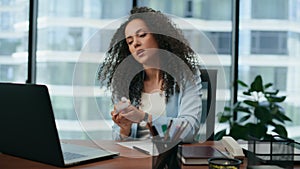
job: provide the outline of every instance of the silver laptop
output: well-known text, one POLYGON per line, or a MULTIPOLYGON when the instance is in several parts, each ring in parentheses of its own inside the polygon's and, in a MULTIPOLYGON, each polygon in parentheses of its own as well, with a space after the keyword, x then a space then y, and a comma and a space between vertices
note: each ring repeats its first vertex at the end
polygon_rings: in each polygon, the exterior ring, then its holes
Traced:
POLYGON ((61 144, 58 134, 48 89, 45 85, 22 84, 4 83, 0 83, 0 131, 1 135, 0 142, 0 152, 11 155, 57 166, 62 167, 89 162, 101 159, 110 158, 119 154, 118 152, 112 152, 98 148, 87 147, 70 144, 61 144))

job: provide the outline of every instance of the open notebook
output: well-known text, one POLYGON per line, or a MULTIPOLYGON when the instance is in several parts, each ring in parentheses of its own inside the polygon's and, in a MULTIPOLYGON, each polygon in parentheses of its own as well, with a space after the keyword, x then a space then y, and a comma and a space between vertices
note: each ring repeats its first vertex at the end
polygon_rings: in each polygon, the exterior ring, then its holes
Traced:
POLYGON ((1 135, 0 144, 0 152, 12 155, 61 167, 73 165, 92 161, 90 160, 101 159, 110 157, 120 154, 117 152, 112 152, 98 148, 87 147, 69 144, 61 144, 58 134, 48 89, 45 85, 22 84, 4 83, 0 83, 0 131, 1 135))

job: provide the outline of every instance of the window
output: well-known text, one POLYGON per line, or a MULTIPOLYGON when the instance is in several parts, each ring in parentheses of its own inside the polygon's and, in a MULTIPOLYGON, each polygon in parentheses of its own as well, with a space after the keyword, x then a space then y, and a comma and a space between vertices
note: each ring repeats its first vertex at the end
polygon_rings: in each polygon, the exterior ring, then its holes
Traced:
MULTIPOLYGON (((216 113, 223 111, 225 103, 230 102, 230 93, 231 87, 229 83, 230 79, 231 61, 231 38, 232 32, 227 30, 231 30, 232 8, 231 0, 186 0, 178 2, 176 5, 169 5, 174 3, 166 3, 168 0, 157 1, 145 0, 141 0, 142 4, 138 3, 139 7, 145 4, 150 7, 161 10, 163 12, 169 13, 181 17, 187 24, 178 25, 178 27, 184 26, 183 31, 186 38, 194 50, 201 58, 205 67, 218 70, 218 80, 216 104, 216 113), (224 23, 231 26, 225 27, 224 28, 224 23), (188 8, 190 4, 193 8, 188 8)), ((217 123, 216 128, 216 132, 221 129, 217 123)))
POLYGON ((131 1, 107 0, 62 0, 39 0, 39 22, 37 48, 37 83, 42 83, 47 85, 49 89, 55 115, 59 129, 60 138, 75 138, 84 139, 93 135, 98 138, 111 138, 110 112, 112 108, 112 104, 109 96, 101 92, 95 81, 96 77, 96 71, 104 52, 106 52, 110 40, 114 31, 114 27, 105 28, 106 24, 111 22, 115 19, 121 18, 127 16, 132 6, 131 1), (82 123, 89 124, 96 120, 99 125, 95 128, 88 128, 78 125, 78 121, 82 123), (84 50, 92 53, 92 56, 84 56, 84 50), (88 47, 86 43, 96 38, 95 43, 89 43, 88 47), (81 81, 74 81, 77 77, 81 81), (77 69, 81 70, 75 75, 77 69), (106 134, 102 135, 104 129, 106 134), (84 61, 80 62, 83 57, 84 61))
POLYGON ((231 54, 231 32, 206 32, 206 34, 211 41, 217 51, 218 54, 231 54))
POLYGON ((249 81, 252 81, 256 76, 257 75, 262 75, 263 81, 263 83, 272 82, 273 84, 273 86, 271 86, 275 89, 278 89, 283 92, 285 92, 287 88, 287 78, 286 76, 287 72, 287 68, 285 67, 264 67, 252 66, 249 71, 250 75, 249 77, 249 81))
POLYGON ((186 6, 187 0, 162 0, 158 1, 146 0, 138 0, 138 6, 147 6, 157 10, 163 11, 162 12, 170 14, 175 15, 178 17, 185 17, 186 11, 186 6))
POLYGON ((252 18, 255 19, 288 19, 289 7, 288 9, 289 4, 289 0, 252 0, 252 10, 251 8, 252 18))
POLYGON ((195 15, 198 16, 202 19, 213 20, 231 20, 231 11, 232 5, 231 0, 198 0, 194 2, 196 3, 200 3, 201 5, 201 9, 200 11, 194 10, 195 15), (199 16, 198 12, 202 13, 199 16))
POLYGON ((298 132, 300 117, 299 110, 300 104, 299 95, 300 93, 298 75, 300 71, 299 66, 299 58, 300 44, 299 31, 293 27, 296 23, 297 25, 300 18, 299 12, 300 6, 298 0, 253 0, 249 1, 241 1, 240 7, 243 11, 240 16, 240 25, 248 25, 244 27, 241 27, 239 35, 241 40, 239 46, 239 79, 248 83, 253 80, 254 76, 258 74, 262 75, 264 83, 274 83, 273 87, 280 90, 281 94, 288 96, 283 105, 288 116, 292 119, 291 123, 286 124, 288 132, 288 136, 299 141, 300 137, 300 132, 298 132), (263 28, 257 25, 258 19, 268 20, 268 24, 264 24, 263 28))
POLYGON ((24 51, 26 54, 27 48, 27 44, 28 38, 25 31, 27 27, 19 27, 18 25, 24 21, 28 21, 28 13, 24 9, 28 8, 29 1, 20 1, 0 0, 1 7, 0 14, 0 75, 0 81, 13 82, 25 82, 27 77, 27 55, 24 55, 24 51))
POLYGON ((286 54, 288 53, 287 46, 287 32, 277 31, 252 31, 251 34, 251 53, 254 54, 276 54, 281 55, 286 54))

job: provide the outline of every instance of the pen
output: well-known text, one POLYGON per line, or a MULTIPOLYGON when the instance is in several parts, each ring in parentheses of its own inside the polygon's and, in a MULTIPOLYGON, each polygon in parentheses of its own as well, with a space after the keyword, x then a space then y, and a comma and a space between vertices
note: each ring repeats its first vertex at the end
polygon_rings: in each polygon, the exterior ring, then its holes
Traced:
POLYGON ((182 121, 181 125, 178 132, 176 133, 175 134, 173 138, 173 140, 178 140, 179 139, 181 135, 184 131, 188 125, 188 122, 186 122, 182 121))
POLYGON ((180 134, 181 126, 176 126, 173 134, 171 138, 173 140, 174 140, 178 137, 177 136, 179 132, 180 134))
POLYGON ((151 155, 150 152, 138 147, 134 146, 133 145, 133 149, 135 149, 139 151, 148 155, 151 155))
POLYGON ((156 130, 155 126, 150 125, 150 123, 147 123, 147 125, 149 129, 152 136, 157 136, 158 134, 157 130, 156 130))
POLYGON ((166 126, 165 124, 161 126, 163 132, 165 135, 165 133, 167 129, 167 124, 166 126))
POLYGON ((169 136, 170 129, 173 122, 172 118, 169 123, 166 131, 164 135, 164 140, 167 140, 169 136))

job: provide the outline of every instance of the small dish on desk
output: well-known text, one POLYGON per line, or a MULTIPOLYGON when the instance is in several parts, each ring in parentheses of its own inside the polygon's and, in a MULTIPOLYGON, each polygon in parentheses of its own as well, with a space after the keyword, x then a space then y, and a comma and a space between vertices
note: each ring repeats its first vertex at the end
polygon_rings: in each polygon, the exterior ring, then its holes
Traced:
POLYGON ((219 168, 226 169, 239 169, 239 167, 242 162, 242 161, 238 159, 226 158, 210 158, 209 160, 208 158, 209 168, 210 169, 221 169, 219 168))

